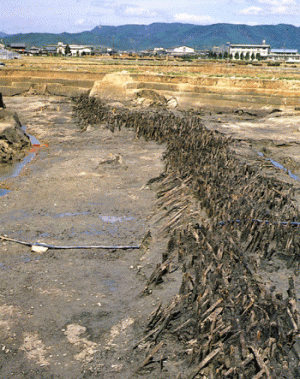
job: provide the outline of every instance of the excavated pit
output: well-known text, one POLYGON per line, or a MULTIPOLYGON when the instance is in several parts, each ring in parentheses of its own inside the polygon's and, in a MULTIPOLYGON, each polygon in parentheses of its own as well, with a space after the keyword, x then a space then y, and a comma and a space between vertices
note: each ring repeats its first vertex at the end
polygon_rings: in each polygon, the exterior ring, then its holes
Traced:
POLYGON ((190 112, 170 111, 163 106, 146 108, 135 105, 108 103, 84 95, 74 100, 73 111, 70 99, 54 97, 11 98, 7 105, 16 109, 22 104, 23 116, 29 132, 49 146, 39 152, 20 177, 8 181, 12 191, 0 199, 3 212, 2 233, 16 239, 64 244, 93 243, 101 237, 101 243, 137 242, 141 244, 140 251, 52 251, 39 254, 4 240, 0 247, 1 263, 0 331, 3 343, 0 358, 2 376, 70 378, 205 378, 299 377, 299 348, 298 343, 299 317, 297 301, 299 297, 299 182, 256 153, 261 150, 266 157, 280 163, 299 177, 300 167, 297 158, 297 122, 290 122, 288 134, 266 114, 199 109, 190 112), (263 141, 259 136, 270 122, 273 136, 263 141), (257 140, 246 135, 250 123, 257 132, 257 140))

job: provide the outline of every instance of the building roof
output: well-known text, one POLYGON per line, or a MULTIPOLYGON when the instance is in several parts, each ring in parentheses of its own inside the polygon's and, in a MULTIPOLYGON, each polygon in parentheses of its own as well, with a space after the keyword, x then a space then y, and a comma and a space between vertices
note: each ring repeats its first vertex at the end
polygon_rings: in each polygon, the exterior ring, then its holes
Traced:
POLYGON ((26 45, 23 43, 11 43, 9 46, 12 48, 26 48, 26 45))
POLYGON ((49 46, 45 47, 45 50, 48 51, 55 51, 56 53, 57 47, 55 46, 49 46))
POLYGON ((182 52, 189 51, 194 51, 194 49, 186 46, 181 46, 173 48, 173 51, 184 51, 182 52))
POLYGON ((271 53, 277 53, 292 54, 297 54, 298 52, 298 50, 296 49, 271 49, 271 53))
POLYGON ((233 47, 250 48, 270 48, 270 45, 264 44, 258 44, 260 45, 256 44, 230 44, 231 49, 233 47))

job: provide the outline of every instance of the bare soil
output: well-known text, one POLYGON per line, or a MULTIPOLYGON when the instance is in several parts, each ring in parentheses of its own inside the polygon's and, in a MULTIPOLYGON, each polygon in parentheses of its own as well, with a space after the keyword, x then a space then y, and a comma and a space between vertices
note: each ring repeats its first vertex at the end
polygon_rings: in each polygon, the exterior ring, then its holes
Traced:
MULTIPOLYGON (((139 296, 145 285, 145 278, 149 276, 160 259, 165 242, 161 239, 154 242, 149 250, 147 240, 141 250, 49 250, 43 254, 31 252, 29 247, 7 242, 0 243, 0 378, 82 378, 86 377, 119 378, 130 377, 138 363, 130 359, 133 344, 141 337, 142 327, 150 313, 162 299, 167 302, 179 289, 179 273, 173 273, 165 284, 164 289, 145 298, 139 296)), ((12 192, 0 198, 2 212, 1 225, 1 234, 24 241, 48 243, 54 245, 139 245, 150 229, 154 240, 156 227, 148 218, 154 209, 155 193, 147 184, 148 180, 159 175, 163 171, 162 156, 165 147, 137 138, 128 130, 113 133, 104 127, 90 128, 82 133, 78 124, 72 117, 71 101, 54 97, 17 97, 6 99, 7 108, 18 111, 22 123, 27 126, 27 131, 49 146, 39 148, 34 159, 25 168, 19 177, 6 180, 3 185, 12 192)))
MULTIPOLYGON (((4 100, 8 109, 17 111, 28 132, 38 138, 43 146, 38 149, 35 156, 18 177, 6 180, 1 186, 12 191, 0 198, 2 212, 1 235, 29 242, 42 242, 54 245, 142 245, 140 250, 107 250, 101 249, 49 250, 43 254, 31 252, 29 247, 6 241, 0 243, 0 378, 131 378, 135 376, 167 378, 177 377, 181 367, 175 353, 177 345, 171 338, 168 342, 168 361, 159 358, 163 367, 135 372, 147 355, 147 345, 132 349, 143 336, 149 315, 162 302, 165 306, 180 289, 182 275, 181 268, 173 270, 146 296, 140 296, 147 281, 166 249, 167 240, 159 234, 160 226, 151 215, 156 212, 155 183, 149 184, 149 180, 159 176, 164 170, 162 158, 166 146, 136 138, 132 131, 124 130, 112 132, 103 125, 89 126, 83 132, 73 116, 71 100, 55 97, 32 96, 8 98, 4 100)), ((295 202, 299 204, 299 183, 285 171, 274 167, 267 158, 275 159, 300 177, 298 130, 298 114, 251 115, 203 111, 203 120, 207 127, 234 136, 232 147, 242 160, 256 162, 266 175, 277 177, 295 186, 295 202), (264 158, 257 153, 262 151, 264 158)), ((295 266, 289 269, 279 260, 266 267, 256 267, 268 286, 276 285, 279 291, 287 291, 287 277, 295 275, 295 266)), ((299 276, 294 280, 298 288, 299 276)))

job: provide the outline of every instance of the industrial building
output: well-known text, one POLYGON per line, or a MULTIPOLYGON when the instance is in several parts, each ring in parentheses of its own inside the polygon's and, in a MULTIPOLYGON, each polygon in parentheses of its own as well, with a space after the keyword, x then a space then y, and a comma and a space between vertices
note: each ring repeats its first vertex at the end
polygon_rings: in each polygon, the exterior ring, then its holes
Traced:
POLYGON ((235 44, 227 43, 228 49, 229 54, 232 59, 243 59, 247 57, 249 58, 247 59, 257 59, 261 57, 263 58, 267 58, 271 49, 270 45, 266 45, 265 39, 260 45, 258 44, 235 44))

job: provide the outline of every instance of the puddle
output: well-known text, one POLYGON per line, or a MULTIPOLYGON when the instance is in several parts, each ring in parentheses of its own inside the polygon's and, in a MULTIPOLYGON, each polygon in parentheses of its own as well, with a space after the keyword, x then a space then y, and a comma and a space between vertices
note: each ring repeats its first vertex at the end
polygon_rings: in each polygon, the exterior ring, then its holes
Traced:
POLYGON ((101 214, 100 218, 103 222, 114 223, 118 222, 129 221, 133 219, 133 217, 129 217, 121 216, 123 217, 108 216, 104 215, 103 217, 101 214))
MULTIPOLYGON (((14 178, 20 175, 21 172, 26 165, 33 160, 36 154, 36 149, 32 149, 24 158, 22 161, 11 164, 6 164, 1 167, 0 174, 0 183, 10 178, 14 178)), ((30 138, 31 143, 33 147, 39 147, 40 143, 35 137, 28 134, 30 138)), ((12 191, 1 189, 0 192, 0 197, 3 196, 7 195, 7 194, 12 191)), ((22 126, 22 130, 26 131, 26 126, 22 126)))
POLYGON ((69 212, 65 213, 59 213, 54 215, 54 218, 60 218, 76 216, 88 215, 89 213, 89 211, 84 211, 86 212, 81 212, 67 213, 69 212))
POLYGON ((283 165, 276 161, 270 158, 266 158, 263 153, 259 152, 258 151, 258 155, 264 158, 272 163, 274 167, 278 168, 288 173, 288 174, 291 178, 295 180, 300 181, 299 177, 294 174, 289 170, 283 166, 283 165))
POLYGON ((4 196, 10 192, 12 192, 10 190, 0 189, 0 197, 3 196, 4 196))
POLYGON ((116 283, 111 279, 106 279, 108 280, 104 280, 104 284, 108 286, 111 292, 115 292, 117 290, 116 283))
POLYGON ((1 182, 10 178, 13 178, 18 176, 21 172, 25 165, 27 164, 35 157, 36 153, 32 152, 33 153, 29 153, 21 162, 19 162, 9 165, 5 165, 5 167, 1 168, 0 175, 0 182, 1 182))

